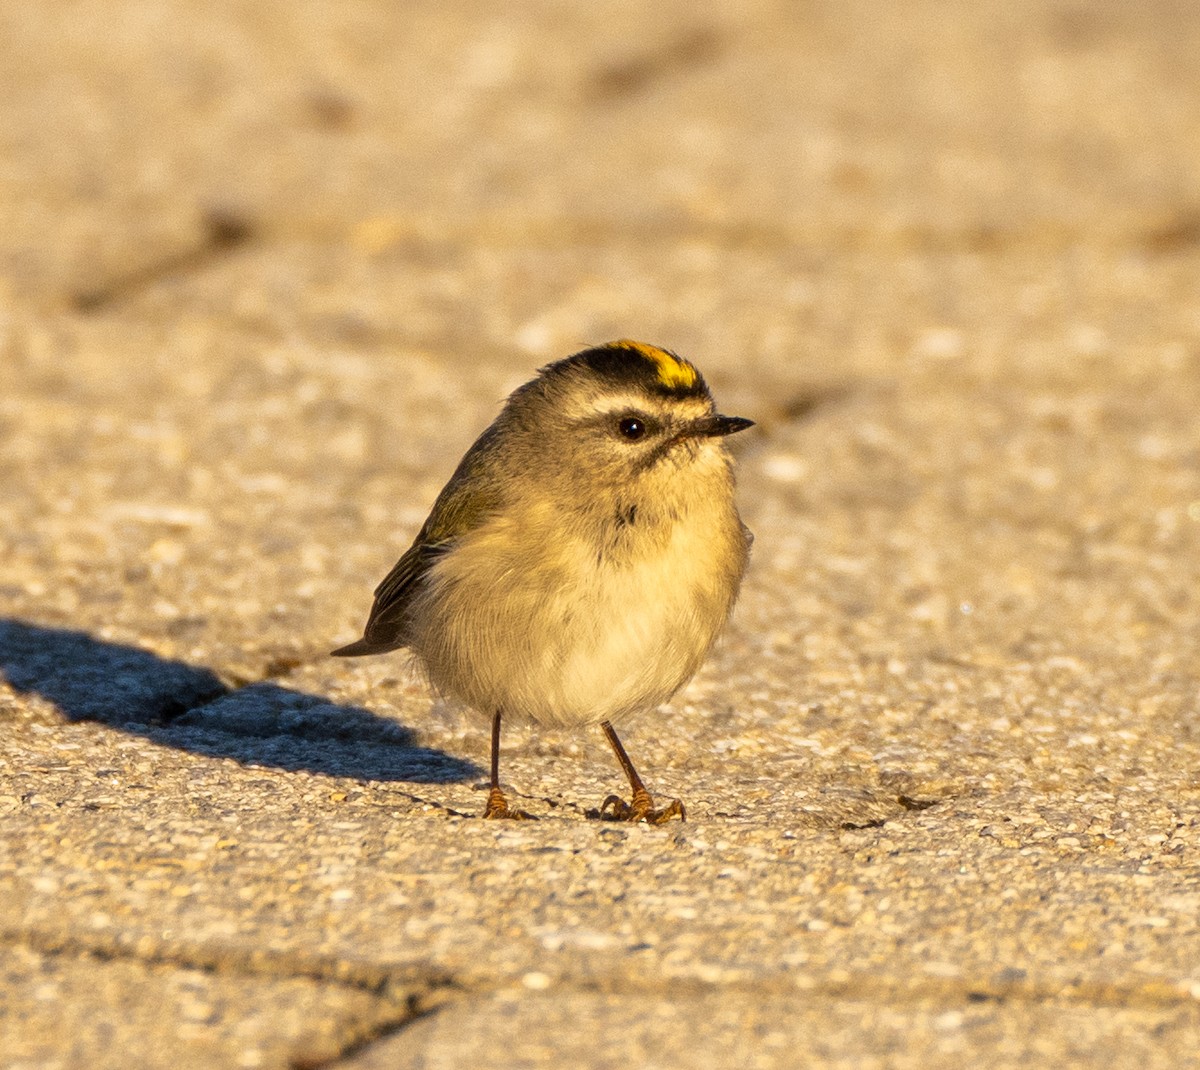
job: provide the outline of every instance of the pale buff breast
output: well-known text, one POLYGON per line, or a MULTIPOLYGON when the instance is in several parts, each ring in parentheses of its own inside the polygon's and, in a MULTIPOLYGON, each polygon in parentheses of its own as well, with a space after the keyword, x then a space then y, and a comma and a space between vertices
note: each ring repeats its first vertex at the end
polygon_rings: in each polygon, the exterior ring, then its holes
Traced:
POLYGON ((694 674, 732 607, 745 558, 744 536, 726 486, 723 493, 682 514, 656 537, 638 541, 643 553, 606 556, 597 551, 596 540, 563 532, 550 514, 499 517, 482 526, 433 566, 419 633, 413 643, 436 687, 485 713, 501 708, 508 717, 569 725, 612 719, 665 702, 694 674))

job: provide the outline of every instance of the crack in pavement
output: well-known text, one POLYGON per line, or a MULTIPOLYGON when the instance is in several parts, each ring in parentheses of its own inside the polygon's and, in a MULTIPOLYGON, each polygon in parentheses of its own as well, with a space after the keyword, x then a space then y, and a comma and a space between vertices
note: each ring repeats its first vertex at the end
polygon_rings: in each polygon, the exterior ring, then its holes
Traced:
POLYGON ((360 961, 269 950, 172 942, 152 943, 145 938, 124 939, 119 935, 83 934, 70 930, 55 931, 41 928, 9 927, 0 929, 0 946, 23 946, 42 954, 91 956, 101 960, 130 960, 149 965, 165 965, 217 974, 284 979, 302 978, 351 987, 376 995, 384 995, 391 989, 422 987, 431 991, 454 988, 457 983, 445 972, 387 967, 360 961))
MULTIPOLYGON (((260 977, 277 980, 302 978, 346 986, 388 998, 422 996, 425 1012, 457 999, 490 994, 510 985, 516 977, 465 978, 427 967, 397 967, 361 961, 277 951, 175 943, 153 946, 90 933, 13 927, 0 930, 0 946, 24 946, 44 955, 88 955, 103 961, 120 959, 242 977, 260 977)), ((820 978, 784 970, 718 981, 684 976, 671 977, 671 991, 693 996, 726 991, 805 997, 815 994, 844 999, 878 999, 901 1004, 922 1001, 1046 1003, 1054 1001, 1097 1007, 1184 1008, 1200 1016, 1200 995, 1193 981, 1175 982, 1151 977, 1131 982, 1077 978, 1061 981, 1032 979, 1024 970, 1008 969, 991 978, 950 977, 933 974, 899 980, 874 974, 839 971, 839 975, 820 978)), ((634 976, 616 975, 584 978, 561 974, 551 979, 551 988, 597 993, 662 992, 662 978, 640 974, 634 976)))
POLYGON ((96 312, 129 299, 167 278, 191 275, 205 268, 211 263, 254 238, 257 229, 253 220, 230 207, 215 205, 204 210, 201 219, 202 234, 193 245, 173 253, 164 254, 149 262, 114 275, 105 281, 78 289, 70 297, 75 310, 84 314, 96 312))
POLYGON ((0 947, 22 946, 48 958, 68 957, 89 958, 102 962, 126 961, 143 966, 199 971, 226 978, 259 978, 266 982, 305 980, 362 991, 375 999, 375 1012, 351 1016, 337 1024, 332 1038, 319 1041, 299 1039, 294 1043, 310 1047, 290 1054, 287 1064, 297 1070, 314 1070, 334 1064, 378 1039, 389 1036, 461 996, 459 986, 443 972, 383 968, 360 962, 251 949, 175 944, 150 947, 140 940, 137 945, 90 934, 14 928, 0 930, 0 947))
MULTIPOLYGON (((376 1013, 354 1015, 338 1025, 332 1039, 291 1053, 287 1065, 294 1070, 324 1070, 377 1043, 391 1039, 418 1021, 447 1008, 494 995, 518 982, 516 977, 461 978, 443 970, 412 967, 390 967, 376 963, 263 949, 178 943, 151 945, 147 941, 62 930, 11 927, 0 930, 0 946, 23 946, 48 957, 73 956, 203 971, 220 976, 282 981, 302 979, 359 989, 377 999, 376 1013)), ((1029 1005, 1059 1004, 1100 1009, 1172 1010, 1200 1019, 1200 995, 1193 986, 1151 978, 1130 983, 1082 979, 1059 981, 1031 978, 1021 970, 1007 970, 990 979, 931 975, 898 979, 864 973, 811 978, 795 971, 717 980, 676 976, 669 981, 672 996, 683 999, 733 993, 811 1000, 815 998, 907 1006, 926 1004, 951 1006, 986 1003, 1029 1005)), ((563 974, 551 979, 548 987, 559 993, 617 994, 627 998, 631 993, 662 994, 662 978, 649 975, 580 977, 563 974)), ((300 1046, 315 1042, 298 1038, 300 1046)))

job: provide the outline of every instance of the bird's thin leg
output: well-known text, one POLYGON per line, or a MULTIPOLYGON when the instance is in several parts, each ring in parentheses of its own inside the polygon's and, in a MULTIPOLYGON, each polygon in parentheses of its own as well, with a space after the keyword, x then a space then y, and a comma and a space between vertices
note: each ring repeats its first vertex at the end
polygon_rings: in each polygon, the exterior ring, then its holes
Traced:
POLYGON ((486 819, 534 819, 531 815, 521 810, 510 808, 499 783, 499 762, 501 719, 502 711, 498 709, 494 713, 492 723, 490 775, 490 790, 487 804, 482 817, 486 819))
POLYGON ((599 810, 603 817, 611 806, 613 819, 635 822, 645 821, 651 824, 660 824, 677 815, 684 822, 687 815, 683 803, 677 799, 673 800, 664 808, 655 811, 652 797, 646 788, 610 722, 604 721, 600 725, 630 784, 632 796, 630 804, 615 795, 607 796, 599 810))

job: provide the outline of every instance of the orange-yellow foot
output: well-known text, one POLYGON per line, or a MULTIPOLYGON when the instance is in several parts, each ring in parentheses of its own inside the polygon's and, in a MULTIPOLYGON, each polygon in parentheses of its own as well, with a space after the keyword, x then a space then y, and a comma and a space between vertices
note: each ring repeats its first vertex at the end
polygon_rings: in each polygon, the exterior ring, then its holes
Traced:
POLYGON ((632 802, 628 803, 616 795, 609 795, 601 805, 599 813, 602 819, 625 821, 636 823, 643 821, 653 825, 661 824, 676 816, 682 821, 686 821, 686 811, 682 802, 677 798, 661 809, 654 809, 652 796, 643 789, 634 792, 632 802), (611 807, 611 816, 607 813, 611 807))
POLYGON ((492 787, 482 819, 538 820, 534 816, 522 810, 510 808, 505 795, 499 788, 492 787))

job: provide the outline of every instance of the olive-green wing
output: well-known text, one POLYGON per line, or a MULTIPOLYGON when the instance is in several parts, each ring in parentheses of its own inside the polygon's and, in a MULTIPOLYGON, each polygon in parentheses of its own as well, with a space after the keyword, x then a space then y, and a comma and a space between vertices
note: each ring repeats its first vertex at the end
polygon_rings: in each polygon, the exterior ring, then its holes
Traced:
POLYGON ((381 653, 396 649, 406 644, 405 628, 408 605, 422 578, 438 555, 439 547, 425 543, 419 537, 400 559, 377 588, 373 605, 362 639, 332 652, 333 656, 357 656, 381 653))
POLYGON ((414 595, 418 591, 427 572, 440 555, 448 551, 459 537, 471 530, 494 508, 497 500, 493 482, 484 476, 480 455, 485 436, 480 439, 464 459, 436 501, 432 511, 413 543, 375 590, 373 606, 362 639, 332 652, 333 656, 357 656, 387 652, 407 645, 408 610, 414 595))

